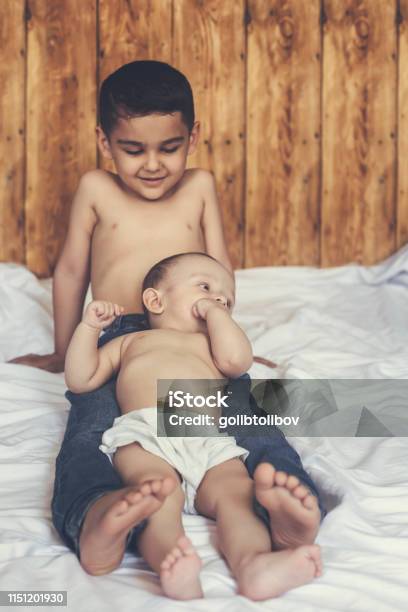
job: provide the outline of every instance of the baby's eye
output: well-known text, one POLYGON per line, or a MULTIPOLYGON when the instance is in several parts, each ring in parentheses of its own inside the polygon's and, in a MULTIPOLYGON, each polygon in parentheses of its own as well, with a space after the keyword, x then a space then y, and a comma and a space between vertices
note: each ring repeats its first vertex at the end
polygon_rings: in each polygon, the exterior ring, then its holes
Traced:
POLYGON ((173 147, 175 148, 167 149, 163 149, 161 150, 165 153, 169 153, 168 154, 176 152, 179 148, 180 147, 173 147))
POLYGON ((209 289, 209 284, 207 283, 200 283, 200 287, 204 289, 206 291, 210 290, 209 289))
POLYGON ((125 150, 125 154, 126 153, 133 156, 141 155, 143 152, 143 150, 133 151, 125 150))

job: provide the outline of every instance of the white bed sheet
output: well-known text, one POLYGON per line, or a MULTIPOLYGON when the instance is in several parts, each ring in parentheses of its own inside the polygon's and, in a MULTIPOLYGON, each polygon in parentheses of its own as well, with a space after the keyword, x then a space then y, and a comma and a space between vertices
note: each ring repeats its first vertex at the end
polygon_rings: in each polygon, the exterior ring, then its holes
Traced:
MULTIPOLYGON (((60 541, 52 525, 49 507, 54 473, 54 462, 63 434, 69 407, 64 397, 64 377, 4 362, 27 351, 44 353, 52 349, 51 280, 41 281, 20 265, 0 263, 0 590, 56 589, 68 590, 68 609, 76 612, 150 609, 155 611, 208 610, 231 612, 251 610, 308 611, 406 611, 408 598, 408 438, 290 438, 333 509, 323 522, 317 541, 323 549, 324 576, 275 600, 255 604, 235 594, 235 583, 216 551, 214 525, 202 517, 184 516, 186 528, 203 560, 202 582, 208 601, 174 602, 162 597, 157 578, 141 560, 127 554, 120 569, 108 576, 92 577, 83 572, 76 558, 60 541)), ((252 377, 327 378, 408 378, 408 251, 406 247, 382 264, 368 269, 354 265, 322 270, 302 267, 249 269, 238 272, 236 317, 251 338, 255 353, 270 358, 279 364, 274 372, 256 364, 251 371, 252 377)))

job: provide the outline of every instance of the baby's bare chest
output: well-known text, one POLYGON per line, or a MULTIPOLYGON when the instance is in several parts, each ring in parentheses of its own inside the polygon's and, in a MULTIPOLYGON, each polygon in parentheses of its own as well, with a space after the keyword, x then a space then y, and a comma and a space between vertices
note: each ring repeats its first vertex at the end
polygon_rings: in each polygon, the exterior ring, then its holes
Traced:
POLYGON ((158 377, 163 367, 181 365, 183 373, 190 368, 204 367, 208 374, 208 378, 217 378, 221 375, 214 364, 211 353, 209 341, 206 335, 202 333, 186 333, 173 330, 149 330, 130 335, 123 344, 121 370, 127 368, 145 367, 149 364, 149 372, 154 370, 158 377), (151 367, 154 363, 155 368, 151 367))

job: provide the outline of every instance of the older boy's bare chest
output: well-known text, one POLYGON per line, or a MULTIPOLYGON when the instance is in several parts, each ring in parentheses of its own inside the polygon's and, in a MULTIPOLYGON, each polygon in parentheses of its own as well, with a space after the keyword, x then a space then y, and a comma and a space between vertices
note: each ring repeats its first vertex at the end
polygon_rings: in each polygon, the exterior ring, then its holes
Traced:
POLYGON ((154 241, 189 241, 199 238, 201 231, 201 218, 203 210, 203 200, 195 190, 185 188, 171 197, 162 201, 138 201, 114 187, 106 195, 106 199, 102 203, 100 217, 94 232, 93 242, 98 243, 108 241, 110 245, 116 244, 120 248, 135 247, 136 238, 139 248, 143 248, 154 241))
POLYGON ((93 294, 96 299, 108 299, 122 304, 128 311, 141 310, 141 306, 139 294, 144 276, 153 264, 163 258, 180 252, 197 251, 205 251, 205 246, 201 223, 203 208, 203 200, 198 195, 187 190, 175 197, 161 202, 138 202, 115 188, 106 193, 106 198, 100 207, 99 218, 92 237, 92 262, 91 277, 93 294), (128 285, 132 280, 131 289, 128 285))

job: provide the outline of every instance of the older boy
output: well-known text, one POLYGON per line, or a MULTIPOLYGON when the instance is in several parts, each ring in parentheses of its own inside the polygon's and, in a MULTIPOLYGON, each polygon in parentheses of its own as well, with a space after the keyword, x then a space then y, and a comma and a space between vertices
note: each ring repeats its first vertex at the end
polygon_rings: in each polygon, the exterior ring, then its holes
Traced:
MULTIPOLYGON (((123 334, 147 329, 141 302, 141 283, 148 269, 158 260, 176 253, 192 251, 206 252, 231 269, 223 235, 221 219, 213 179, 210 173, 199 169, 186 170, 186 157, 196 149, 200 124, 195 120, 192 92, 187 79, 178 71, 163 62, 141 61, 124 65, 102 83, 99 106, 100 124, 97 129, 98 147, 103 156, 113 161, 118 174, 97 170, 89 172, 82 177, 73 202, 66 241, 54 274, 55 353, 43 356, 26 356, 14 361, 54 371, 62 371, 68 343, 81 317, 86 292, 90 280, 94 299, 122 304, 124 312, 105 332, 99 343, 103 344, 123 334)), ((126 487, 98 448, 101 433, 110 427, 119 410, 115 397, 115 380, 94 391, 80 394, 67 393, 72 405, 63 444, 57 460, 53 507, 54 524, 63 539, 80 557, 83 566, 91 573, 102 573, 101 558, 123 555, 125 546, 134 534, 136 539, 144 527, 144 520, 158 501, 150 495, 137 503, 136 487, 126 487), (129 503, 133 507, 112 529, 110 517, 129 503)), ((275 464, 280 471, 276 473, 270 465, 262 465, 259 474, 262 491, 257 509, 267 523, 270 518, 273 537, 278 544, 282 539, 294 545, 313 540, 320 520, 320 513, 315 496, 308 496, 309 502, 295 505, 288 489, 298 477, 312 492, 317 493, 312 481, 304 471, 297 453, 283 439, 274 445, 249 438, 245 441, 251 453, 246 466, 252 476, 259 462, 275 464), (296 533, 280 517, 284 514, 276 509, 287 506, 299 517, 296 533)))
MULTIPOLYGON (((309 581, 321 574, 320 549, 315 545, 302 546, 294 550, 271 552, 270 532, 252 510, 253 483, 239 458, 247 454, 232 438, 214 435, 206 438, 163 438, 156 435, 157 379, 221 380, 225 377, 236 378, 245 373, 252 363, 251 346, 244 333, 231 317, 235 294, 233 275, 212 257, 199 253, 186 253, 165 258, 150 270, 143 284, 143 303, 147 310, 151 330, 120 336, 98 350, 99 331, 111 323, 122 312, 119 305, 95 300, 89 305, 70 342, 65 360, 65 374, 68 387, 77 393, 93 390, 117 373, 117 395, 122 414, 103 435, 101 450, 114 454, 114 464, 126 484, 137 487, 142 498, 144 490, 158 499, 159 507, 152 510, 145 529, 139 539, 139 549, 145 559, 159 575, 165 594, 176 599, 190 599, 203 597, 199 576, 201 563, 183 528, 181 517, 183 507, 190 512, 196 511, 216 520, 220 546, 238 583, 238 592, 254 600, 268 599, 309 581)), ((108 568, 115 569, 118 559, 108 568)))

